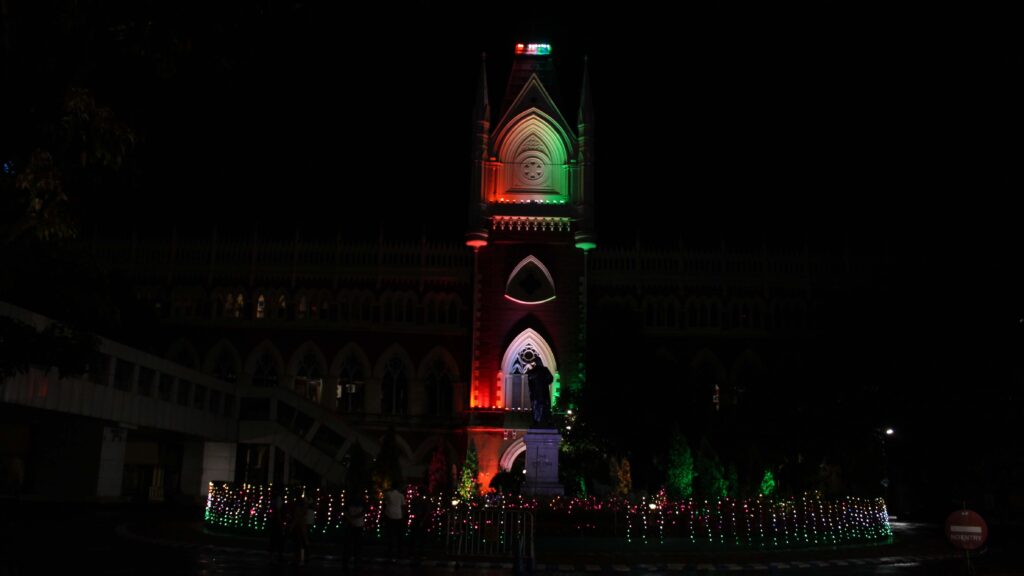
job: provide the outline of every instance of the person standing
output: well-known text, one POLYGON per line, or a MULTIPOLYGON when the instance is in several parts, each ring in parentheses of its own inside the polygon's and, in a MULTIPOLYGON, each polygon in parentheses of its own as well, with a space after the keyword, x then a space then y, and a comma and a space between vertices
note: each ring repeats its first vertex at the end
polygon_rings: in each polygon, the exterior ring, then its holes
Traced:
POLYGON ((349 500, 345 513, 345 532, 343 541, 342 556, 343 570, 348 571, 350 558, 355 569, 359 568, 366 507, 365 497, 358 495, 349 500))
POLYGON ((423 549, 427 534, 427 528, 429 524, 430 516, 430 503, 428 498, 425 493, 426 486, 419 483, 417 492, 409 506, 409 520, 411 541, 410 544, 410 552, 413 557, 423 556, 423 549))
POLYGON ((394 560, 403 552, 403 545, 402 540, 404 528, 404 516, 405 498, 401 491, 393 486, 384 493, 384 510, 387 544, 387 555, 394 560))
POLYGON ((283 556, 285 544, 285 514, 283 498, 280 490, 274 489, 270 506, 269 525, 270 553, 272 561, 278 563, 283 561, 283 556))
POLYGON ((293 511, 292 518, 291 534, 295 545, 296 555, 296 562, 298 566, 304 566, 306 560, 308 545, 308 531, 309 519, 307 514, 308 510, 304 497, 300 496, 296 501, 293 511))

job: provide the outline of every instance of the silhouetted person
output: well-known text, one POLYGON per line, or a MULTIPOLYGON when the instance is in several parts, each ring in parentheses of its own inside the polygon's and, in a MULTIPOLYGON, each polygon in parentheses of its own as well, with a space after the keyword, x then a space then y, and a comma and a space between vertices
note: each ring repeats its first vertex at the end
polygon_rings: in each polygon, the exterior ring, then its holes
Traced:
POLYGON ((309 519, 307 514, 309 510, 303 497, 299 497, 295 502, 292 515, 291 535, 295 544, 296 554, 296 563, 300 566, 304 566, 307 554, 308 546, 308 529, 309 519))
POLYGON ((425 493, 426 487, 423 485, 419 485, 418 494, 409 505, 409 519, 411 535, 411 540, 410 547, 412 556, 417 557, 421 555, 425 541, 430 518, 430 503, 425 493))
POLYGON ((360 563, 361 546, 365 521, 366 504, 365 499, 361 494, 349 500, 345 514, 345 528, 342 552, 343 571, 347 571, 349 567, 349 560, 351 557, 354 568, 358 568, 360 563))
POLYGON ((285 544, 285 515, 284 504, 282 495, 279 491, 275 490, 271 500, 271 507, 269 521, 270 554, 273 562, 282 562, 285 544))
POLYGON ((550 371, 543 363, 538 356, 534 361, 529 364, 527 371, 529 388, 533 413, 533 420, 535 424, 542 424, 546 423, 550 414, 550 386, 553 381, 553 376, 550 371))
POLYGON ((387 555, 393 559, 402 553, 403 546, 402 542, 404 525, 404 510, 405 504, 404 494, 393 486, 384 493, 384 514, 387 543, 387 555))

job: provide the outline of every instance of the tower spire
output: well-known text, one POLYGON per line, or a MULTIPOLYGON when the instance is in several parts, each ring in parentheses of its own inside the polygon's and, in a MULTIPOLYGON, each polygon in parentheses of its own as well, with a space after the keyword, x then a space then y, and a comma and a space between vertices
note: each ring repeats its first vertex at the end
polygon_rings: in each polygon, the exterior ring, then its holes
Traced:
POLYGON ((481 53, 481 60, 478 86, 474 111, 474 120, 477 122, 485 122, 489 124, 491 115, 488 91, 486 69, 486 52, 481 53))
POLYGON ((588 58, 584 56, 583 76, 580 103, 578 111, 578 124, 582 125, 591 123, 593 120, 593 106, 591 98, 589 82, 589 67, 588 58))
POLYGON ((586 251, 596 247, 596 240, 594 216, 594 186, 593 182, 594 162, 594 128, 593 105, 590 92, 589 71, 588 60, 585 56, 584 61, 580 102, 577 117, 578 156, 577 163, 578 177, 577 181, 576 198, 577 215, 576 246, 586 251))
POLYGON ((489 102, 486 69, 486 53, 481 53, 481 59, 478 88, 474 110, 473 147, 472 151, 473 173, 472 195, 469 208, 469 225, 466 244, 476 249, 486 246, 488 234, 484 214, 484 205, 485 201, 483 181, 486 162, 489 156, 490 122, 490 106, 489 102))

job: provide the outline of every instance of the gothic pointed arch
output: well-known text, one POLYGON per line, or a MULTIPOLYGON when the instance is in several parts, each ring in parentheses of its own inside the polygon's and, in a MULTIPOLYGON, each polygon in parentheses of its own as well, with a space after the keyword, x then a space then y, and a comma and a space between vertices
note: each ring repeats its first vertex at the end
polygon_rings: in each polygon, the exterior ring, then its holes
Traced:
POLYGON ((530 202, 565 203, 569 196, 569 160, 573 146, 572 137, 558 126, 556 120, 540 109, 530 108, 513 118, 499 132, 495 142, 494 154, 498 160, 499 174, 493 182, 494 194, 489 200, 493 202, 530 202))
POLYGON ((523 259, 512 271, 507 281, 505 295, 508 299, 525 304, 538 304, 552 300, 556 297, 553 277, 547 267, 535 256, 531 255, 523 259))
POLYGON ((322 400, 327 369, 326 359, 318 346, 311 341, 306 341, 291 356, 286 373, 291 381, 291 387, 295 392, 311 401, 318 403, 322 400))
POLYGON ((340 349, 334 356, 330 365, 329 372, 330 376, 342 376, 346 365, 350 363, 358 369, 364 376, 368 378, 372 372, 371 365, 365 351, 357 344, 353 342, 349 342, 340 349))
POLYGON ((327 362, 325 356, 317 345, 311 341, 307 341, 300 345, 291 356, 287 368, 287 373, 290 375, 324 377, 327 373, 327 362))
POLYGON ((451 353, 445 348, 441 346, 435 346, 425 355, 420 363, 416 373, 418 378, 425 378, 433 370, 439 366, 451 374, 454 379, 458 379, 460 375, 457 363, 451 353))
POLYGON ((506 348, 501 364, 504 377, 504 393, 502 397, 503 407, 512 410, 529 410, 529 396, 524 367, 529 363, 538 359, 550 370, 553 375, 557 375, 557 361, 553 350, 544 337, 532 328, 527 328, 514 338, 506 348))
POLYGON ((379 358, 374 368, 374 382, 376 382, 376 400, 370 398, 370 402, 377 402, 378 412, 384 414, 405 414, 408 410, 408 394, 412 377, 414 373, 414 366, 410 357, 403 347, 398 344, 392 344, 379 358))
POLYGON ((200 367, 199 355, 196 349, 191 342, 184 338, 179 338, 172 343, 169 347, 166 356, 171 361, 191 369, 199 371, 200 367))
POLYGON ((231 383, 235 382, 242 371, 242 364, 240 355, 237 349, 226 339, 222 339, 209 350, 203 365, 203 372, 213 375, 217 378, 231 383))
POLYGON ((276 386, 280 384, 284 377, 285 364, 282 356, 274 344, 268 340, 264 340, 250 352, 245 362, 244 371, 249 382, 254 386, 276 386))
POLYGON ((526 451, 526 446, 524 438, 521 437, 510 444, 504 451, 500 459, 499 465, 501 469, 506 472, 510 472, 517 458, 526 451))
POLYGON ((450 462, 457 452, 443 434, 432 434, 417 445, 413 455, 415 462, 426 462, 429 466, 429 461, 435 451, 439 449, 450 462))
POLYGON ((335 389, 336 405, 339 412, 354 413, 360 413, 366 411, 366 389, 372 372, 371 365, 367 356, 361 347, 354 343, 347 343, 333 358, 329 372, 332 380, 336 382, 335 389))
POLYGON ((555 132, 562 136, 568 153, 571 157, 575 157, 575 140, 572 126, 568 123, 538 75, 534 73, 526 81, 497 124, 498 128, 492 138, 491 142, 495 149, 499 149, 505 138, 505 134, 509 127, 515 125, 521 118, 532 113, 543 117, 549 124, 555 132))
POLYGON ((449 351, 438 345, 426 355, 420 365, 417 375, 417 382, 422 383, 420 387, 414 386, 415 393, 412 399, 417 408, 412 413, 422 413, 431 416, 446 416, 451 415, 454 409, 454 395, 455 385, 459 378, 459 371, 456 363, 449 351))

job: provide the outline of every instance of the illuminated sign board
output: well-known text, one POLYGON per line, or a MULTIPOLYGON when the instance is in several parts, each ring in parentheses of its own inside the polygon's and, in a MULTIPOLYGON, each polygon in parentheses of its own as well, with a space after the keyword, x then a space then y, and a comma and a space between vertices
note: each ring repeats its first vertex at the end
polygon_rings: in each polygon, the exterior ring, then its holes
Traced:
POLYGON ((551 52, 551 48, 550 44, 531 44, 517 43, 515 49, 515 55, 550 55, 551 52))

